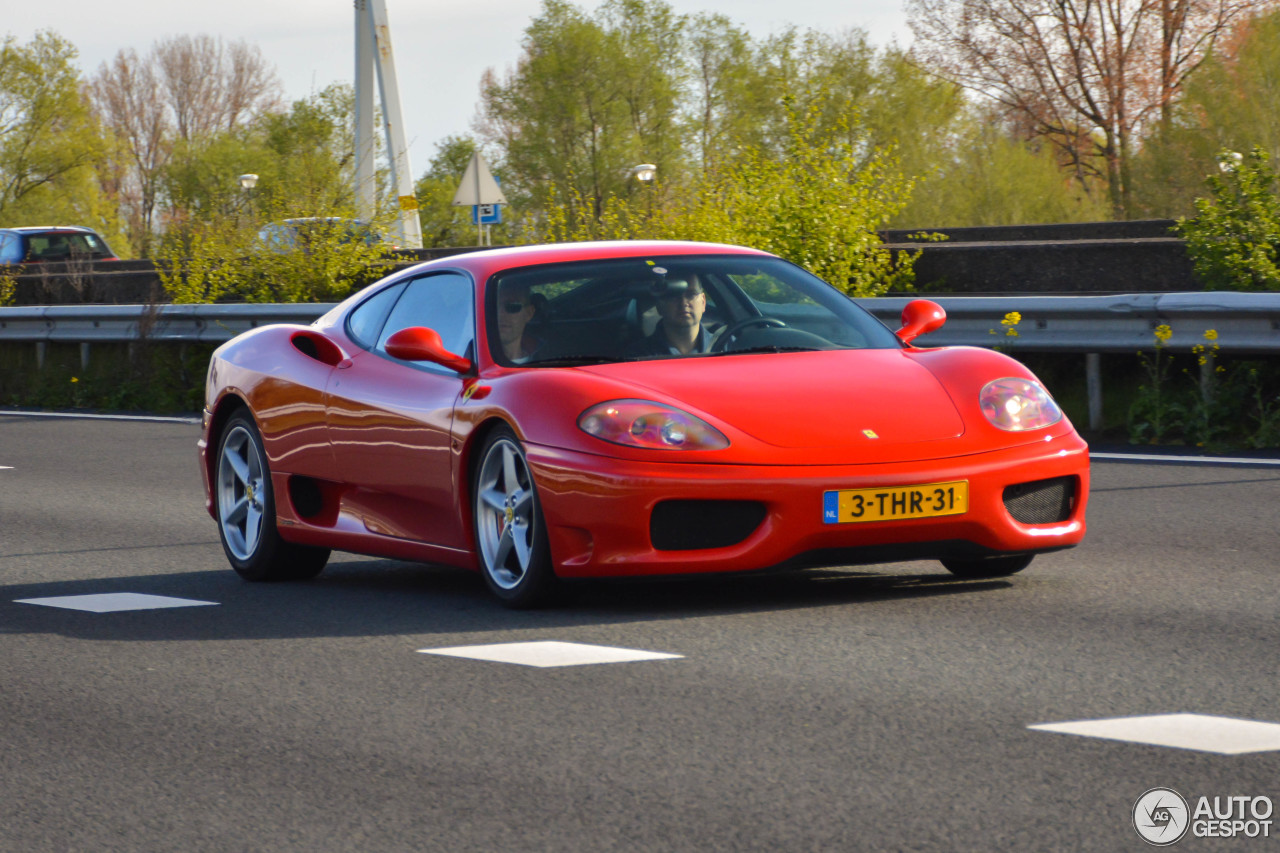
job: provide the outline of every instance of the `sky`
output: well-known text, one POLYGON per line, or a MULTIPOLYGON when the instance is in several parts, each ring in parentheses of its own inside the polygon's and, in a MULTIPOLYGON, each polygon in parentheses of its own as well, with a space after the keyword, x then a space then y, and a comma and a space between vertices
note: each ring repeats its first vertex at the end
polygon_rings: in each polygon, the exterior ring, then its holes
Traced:
MULTIPOLYGON (((221 0, 211 3, 175 3, 164 0, 117 0, 105 6, 98 0, 51 0, 10 4, 3 17, 3 33, 25 43, 39 30, 53 30, 76 46, 81 70, 87 78, 124 48, 146 54, 157 40, 178 35, 210 35, 228 42, 244 40, 257 45, 282 80, 287 100, 301 99, 335 82, 354 82, 354 12, 352 0, 221 0)), ((424 173, 439 141, 448 136, 471 134, 479 97, 480 76, 490 67, 503 74, 519 58, 524 30, 543 6, 538 0, 386 0, 413 176, 424 173)), ((876 46, 909 45, 912 38, 899 0, 667 0, 677 13, 713 12, 722 14, 760 38, 791 25, 834 33, 856 28, 866 31, 876 46)), ((596 0, 577 0, 578 7, 594 11, 596 0)))

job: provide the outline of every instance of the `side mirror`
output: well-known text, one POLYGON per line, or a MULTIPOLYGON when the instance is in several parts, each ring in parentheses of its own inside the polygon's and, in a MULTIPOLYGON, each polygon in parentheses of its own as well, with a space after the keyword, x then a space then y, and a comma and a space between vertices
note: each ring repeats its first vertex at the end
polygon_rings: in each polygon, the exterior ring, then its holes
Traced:
POLYGON ((901 317, 902 327, 895 333, 905 343, 910 343, 918 337, 940 328, 946 322, 946 314, 944 309, 936 303, 929 300, 919 299, 910 302, 904 307, 901 317))
POLYGON ((389 337, 385 346, 386 352, 394 358, 409 361, 426 361, 440 365, 460 373, 467 373, 473 367, 470 360, 444 349, 440 336, 435 330, 424 327, 409 327, 396 332, 389 337))

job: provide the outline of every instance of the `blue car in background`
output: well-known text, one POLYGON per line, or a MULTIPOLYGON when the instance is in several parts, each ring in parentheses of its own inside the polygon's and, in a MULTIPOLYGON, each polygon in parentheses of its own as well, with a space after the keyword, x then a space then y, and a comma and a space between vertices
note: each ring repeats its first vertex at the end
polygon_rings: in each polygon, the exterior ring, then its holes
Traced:
POLYGON ((119 260, 105 240, 94 229, 78 226, 31 226, 0 229, 0 265, 14 265, 44 262, 64 262, 78 260, 119 260))

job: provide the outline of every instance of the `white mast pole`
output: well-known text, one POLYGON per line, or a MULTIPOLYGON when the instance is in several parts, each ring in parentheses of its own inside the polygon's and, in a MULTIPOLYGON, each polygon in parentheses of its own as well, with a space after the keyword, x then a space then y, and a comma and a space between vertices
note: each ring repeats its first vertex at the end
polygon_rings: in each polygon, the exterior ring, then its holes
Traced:
POLYGON ((373 39, 371 19, 367 6, 368 0, 354 0, 355 14, 355 171, 355 208, 357 217, 367 220, 372 220, 376 212, 374 121, 374 78, 373 39))
POLYGON ((393 182, 399 207, 399 229, 402 248, 418 249, 422 247, 422 235, 402 114, 385 0, 363 0, 367 6, 367 15, 371 25, 371 47, 376 53, 377 77, 381 99, 384 126, 393 182))

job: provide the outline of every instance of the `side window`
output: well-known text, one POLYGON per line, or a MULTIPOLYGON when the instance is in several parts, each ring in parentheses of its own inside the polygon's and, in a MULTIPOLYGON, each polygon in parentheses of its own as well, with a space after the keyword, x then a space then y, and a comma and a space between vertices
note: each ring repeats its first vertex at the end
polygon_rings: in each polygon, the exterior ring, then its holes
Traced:
POLYGON ((380 333, 389 313, 405 287, 404 282, 382 290, 359 305, 348 318, 347 332, 355 342, 366 348, 372 348, 379 338, 380 333))
POLYGON ((474 339, 474 298, 472 284, 468 277, 458 273, 442 273, 413 280, 407 286, 392 310, 378 339, 377 349, 382 350, 389 336, 402 329, 417 326, 429 327, 439 333, 444 347, 455 354, 467 355, 474 339))
POLYGON ((16 264, 20 263, 22 259, 21 244, 20 238, 15 234, 11 233, 4 233, 0 235, 0 264, 16 264))

